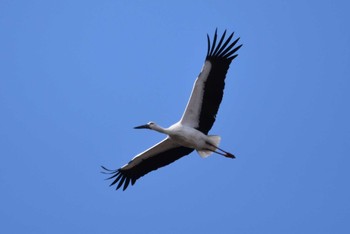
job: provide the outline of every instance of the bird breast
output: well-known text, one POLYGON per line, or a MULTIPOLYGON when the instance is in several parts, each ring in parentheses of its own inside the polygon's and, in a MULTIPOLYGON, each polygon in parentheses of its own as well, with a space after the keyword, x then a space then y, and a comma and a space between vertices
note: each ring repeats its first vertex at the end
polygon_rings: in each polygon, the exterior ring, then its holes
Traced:
POLYGON ((170 138, 171 139, 178 144, 182 146, 183 146, 196 149, 200 149, 204 148, 206 144, 206 140, 207 136, 201 132, 194 128, 182 125, 178 123, 168 128, 168 134, 170 138))

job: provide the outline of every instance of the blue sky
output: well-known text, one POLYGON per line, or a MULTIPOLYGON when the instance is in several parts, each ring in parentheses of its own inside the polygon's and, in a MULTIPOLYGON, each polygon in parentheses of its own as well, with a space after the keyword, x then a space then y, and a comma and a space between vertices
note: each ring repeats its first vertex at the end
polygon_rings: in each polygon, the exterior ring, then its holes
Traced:
POLYGON ((349 100, 350 56, 349 1, 115 1, 17 1, 1 0, 0 5, 0 135, 1 233, 295 233, 350 233, 350 199, 349 178, 350 124, 349 100), (215 28, 221 33, 225 30, 234 31, 244 45, 229 70, 224 97, 216 122, 210 133, 222 135, 221 147, 237 155, 235 161, 215 155, 203 160, 195 153, 167 167, 147 175, 125 191, 114 191, 100 172, 100 164, 114 169, 122 166, 135 155, 162 139, 162 135, 150 131, 134 130, 133 127, 153 120, 163 126, 169 126, 181 117, 195 78, 201 68, 207 48, 206 34, 213 35, 215 28))

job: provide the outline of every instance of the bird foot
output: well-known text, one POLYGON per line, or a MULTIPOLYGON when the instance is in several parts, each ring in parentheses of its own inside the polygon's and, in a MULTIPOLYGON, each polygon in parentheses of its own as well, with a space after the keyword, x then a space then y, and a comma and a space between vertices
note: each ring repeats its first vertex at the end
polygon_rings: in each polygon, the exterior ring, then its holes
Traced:
POLYGON ((230 158, 232 158, 232 159, 236 158, 233 154, 229 153, 227 153, 223 156, 230 158))

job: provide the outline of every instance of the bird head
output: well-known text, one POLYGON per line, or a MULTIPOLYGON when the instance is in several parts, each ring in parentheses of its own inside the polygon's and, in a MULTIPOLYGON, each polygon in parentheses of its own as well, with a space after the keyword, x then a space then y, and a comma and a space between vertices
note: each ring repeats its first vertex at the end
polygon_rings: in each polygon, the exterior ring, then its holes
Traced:
POLYGON ((147 124, 138 126, 136 127, 133 128, 135 129, 153 129, 153 128, 156 124, 153 122, 148 122, 147 124))

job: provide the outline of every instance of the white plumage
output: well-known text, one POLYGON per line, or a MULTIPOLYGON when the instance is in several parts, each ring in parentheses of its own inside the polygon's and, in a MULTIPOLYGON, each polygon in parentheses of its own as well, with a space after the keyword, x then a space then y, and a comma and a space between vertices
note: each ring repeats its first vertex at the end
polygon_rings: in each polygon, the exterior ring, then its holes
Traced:
POLYGON ((224 41, 226 33, 225 31, 217 45, 217 31, 215 31, 212 47, 208 35, 208 50, 204 65, 194 84, 191 96, 182 117, 179 121, 168 128, 164 128, 152 122, 134 128, 137 129, 146 128, 168 135, 165 139, 152 147, 134 157, 129 163, 116 170, 109 170, 103 167, 108 173, 113 174, 107 179, 114 179, 111 186, 119 182, 116 189, 119 189, 124 183, 123 190, 127 188, 131 181, 132 186, 139 178, 148 173, 161 167, 165 166, 186 155, 196 150, 201 157, 207 157, 213 152, 229 158, 234 158, 234 155, 219 148, 221 137, 213 135, 207 135, 213 124, 222 99, 225 82, 226 73, 232 60, 238 56, 234 53, 243 45, 240 45, 234 48, 239 39, 237 39, 230 44, 233 33, 224 41))

